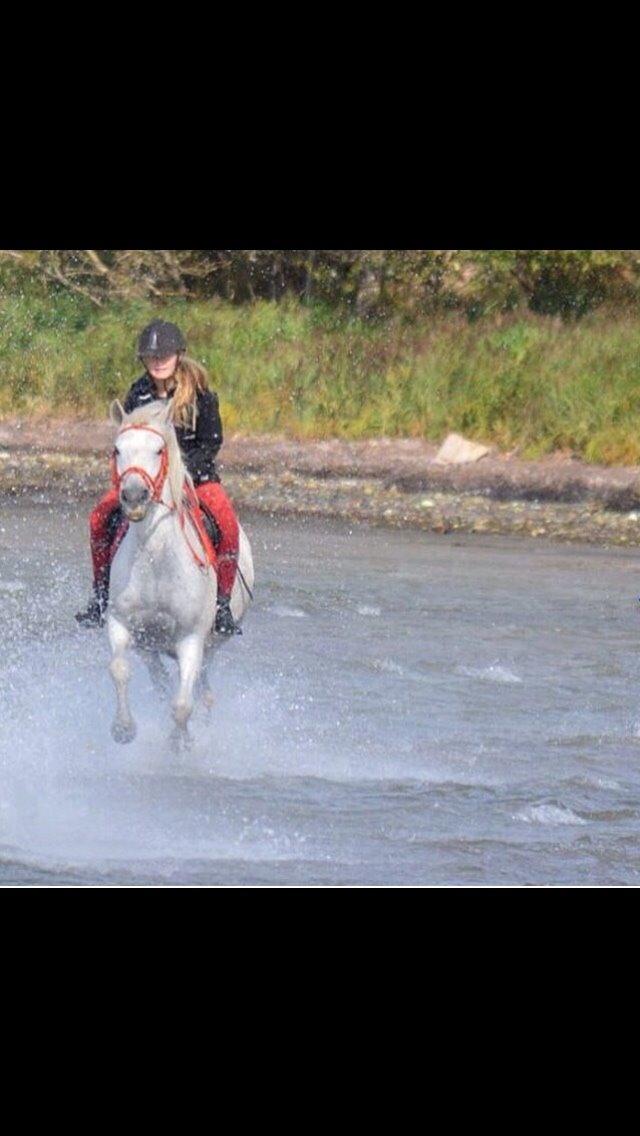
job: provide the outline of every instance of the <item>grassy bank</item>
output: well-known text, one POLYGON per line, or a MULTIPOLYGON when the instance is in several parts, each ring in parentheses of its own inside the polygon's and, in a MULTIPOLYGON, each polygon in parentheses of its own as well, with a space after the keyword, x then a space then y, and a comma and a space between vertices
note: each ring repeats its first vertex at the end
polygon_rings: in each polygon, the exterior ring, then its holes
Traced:
POLYGON ((0 295, 0 415, 78 414, 102 417, 111 398, 122 396, 141 369, 135 359, 135 336, 144 323, 158 315, 178 322, 187 334, 191 353, 209 368, 220 397, 226 431, 281 432, 297 437, 421 436, 438 442, 450 429, 509 450, 518 445, 523 456, 538 456, 557 449, 570 450, 592 462, 640 463, 640 320, 593 315, 571 325, 536 316, 470 324, 458 317, 416 324, 347 322, 325 309, 264 302, 238 308, 221 302, 163 304, 161 310, 143 302, 100 309, 67 293, 54 298, 0 295))

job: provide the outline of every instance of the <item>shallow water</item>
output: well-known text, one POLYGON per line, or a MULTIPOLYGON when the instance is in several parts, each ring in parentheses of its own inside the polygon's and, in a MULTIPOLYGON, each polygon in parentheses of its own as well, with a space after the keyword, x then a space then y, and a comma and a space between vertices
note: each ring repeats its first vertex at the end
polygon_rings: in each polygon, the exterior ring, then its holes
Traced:
POLYGON ((39 501, 5 503, 0 509, 0 883, 17 885, 390 884, 638 884, 640 880, 640 695, 638 691, 640 554, 500 538, 444 536, 296 520, 244 518, 257 564, 256 600, 243 634, 217 653, 210 670, 216 701, 210 713, 198 707, 192 726, 193 750, 180 758, 171 751, 169 706, 157 700, 144 665, 136 660, 131 698, 139 734, 131 746, 118 747, 108 732, 114 708, 105 633, 77 629, 72 616, 88 595, 87 501, 79 507, 39 501))

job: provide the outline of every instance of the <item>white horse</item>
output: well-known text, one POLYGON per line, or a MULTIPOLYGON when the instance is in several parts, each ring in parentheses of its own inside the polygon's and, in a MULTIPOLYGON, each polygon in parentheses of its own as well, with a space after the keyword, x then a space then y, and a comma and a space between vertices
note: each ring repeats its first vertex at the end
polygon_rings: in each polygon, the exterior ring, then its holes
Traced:
MULTIPOLYGON (((168 404, 157 401, 126 415, 119 402, 112 404, 111 418, 118 427, 114 453, 114 480, 119 489, 120 505, 130 524, 112 562, 107 627, 112 656, 109 670, 116 686, 117 712, 111 729, 116 742, 131 742, 137 730, 129 708, 128 685, 131 671, 128 650, 132 646, 152 652, 149 661, 153 675, 163 671, 160 656, 164 653, 176 658, 179 669, 179 688, 172 705, 177 738, 186 738, 188 721, 193 709, 194 686, 201 673, 205 649, 224 641, 225 637, 212 632, 216 608, 217 580, 184 504, 184 490, 193 484, 183 464, 168 404)), ((242 619, 250 601, 255 577, 249 541, 240 527, 238 571, 231 598, 231 611, 237 623, 242 619)))

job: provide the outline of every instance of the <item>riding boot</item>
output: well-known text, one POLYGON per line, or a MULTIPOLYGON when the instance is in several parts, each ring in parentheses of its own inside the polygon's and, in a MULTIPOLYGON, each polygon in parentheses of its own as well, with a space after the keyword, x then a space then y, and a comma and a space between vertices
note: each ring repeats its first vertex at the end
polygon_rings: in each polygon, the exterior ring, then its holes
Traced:
POLYGON ((239 624, 235 620, 232 613, 230 605, 230 596, 219 593, 217 599, 217 608, 215 622, 215 632, 223 635, 242 634, 242 630, 239 624))
POLYGON ((100 580, 94 583, 92 596, 85 611, 76 613, 75 618, 80 625, 86 627, 102 627, 105 622, 106 609, 108 604, 109 590, 109 573, 107 572, 100 580))

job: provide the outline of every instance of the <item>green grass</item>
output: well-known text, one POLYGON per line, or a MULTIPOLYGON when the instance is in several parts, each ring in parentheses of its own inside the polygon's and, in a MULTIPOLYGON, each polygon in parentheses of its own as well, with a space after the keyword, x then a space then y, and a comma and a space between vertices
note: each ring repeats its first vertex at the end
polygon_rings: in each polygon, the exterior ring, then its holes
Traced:
POLYGON ((239 308, 220 302, 175 302, 156 307, 144 302, 98 308, 70 294, 39 296, 0 295, 0 414, 103 416, 111 399, 123 396, 140 369, 135 357, 136 335, 144 324, 159 314, 180 324, 187 336, 191 354, 204 363, 219 394, 226 432, 277 432, 298 438, 410 436, 440 441, 449 430, 533 457, 561 449, 598 463, 640 463, 640 319, 597 314, 567 325, 545 317, 505 317, 499 322, 469 324, 458 316, 409 324, 400 320, 379 324, 340 319, 326 308, 264 302, 239 308))

